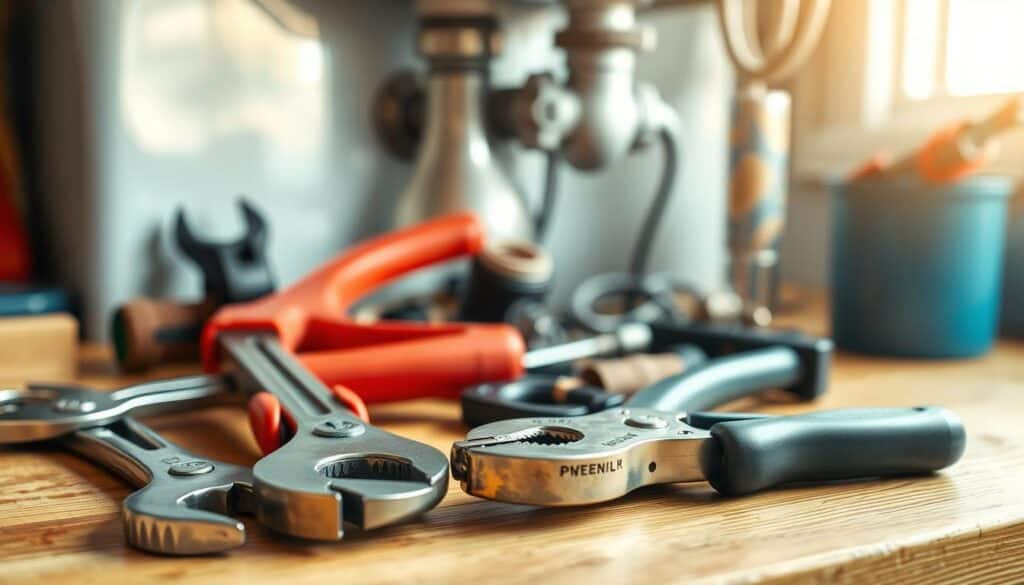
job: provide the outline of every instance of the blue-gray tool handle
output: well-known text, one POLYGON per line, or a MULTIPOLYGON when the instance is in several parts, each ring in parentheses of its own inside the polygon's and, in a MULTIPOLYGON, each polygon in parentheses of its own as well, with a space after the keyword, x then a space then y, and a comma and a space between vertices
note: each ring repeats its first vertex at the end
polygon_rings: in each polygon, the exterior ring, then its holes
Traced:
POLYGON ((753 350, 716 358, 680 374, 666 378, 639 391, 625 404, 631 408, 650 408, 666 412, 701 411, 765 390, 775 388, 793 391, 807 400, 815 396, 800 394, 801 382, 804 373, 798 354, 793 349, 780 345, 753 350))
POLYGON ((701 466, 705 476, 715 489, 726 495, 744 495, 789 482, 820 481, 929 473, 951 465, 962 456, 966 440, 963 425, 954 413, 938 407, 852 409, 820 412, 810 414, 718 423, 710 428, 711 438, 701 449, 701 466))

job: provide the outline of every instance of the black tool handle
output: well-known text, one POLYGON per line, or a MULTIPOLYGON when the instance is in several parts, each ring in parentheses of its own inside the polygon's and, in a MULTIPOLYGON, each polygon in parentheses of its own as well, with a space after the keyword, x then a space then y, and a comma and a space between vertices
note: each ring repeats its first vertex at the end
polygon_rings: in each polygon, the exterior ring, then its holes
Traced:
POLYGON ((608 393, 598 388, 587 386, 574 389, 567 394, 565 403, 555 402, 552 389, 557 383, 558 377, 539 374, 529 374, 515 381, 479 384, 466 389, 461 396, 462 419, 465 425, 471 428, 499 420, 536 417, 568 417, 581 416, 619 405, 625 400, 625 395, 608 393))
POLYGON ((666 346, 683 343, 692 344, 700 348, 712 358, 775 346, 785 346, 795 351, 801 360, 802 376, 793 390, 801 396, 809 398, 822 394, 827 388, 834 344, 830 339, 812 336, 797 331, 747 327, 739 325, 696 322, 658 322, 650 325, 653 337, 652 348, 657 351, 666 346))
MULTIPOLYGON (((693 411, 705 410, 764 390, 776 388, 797 391, 802 387, 798 383, 802 377, 801 363, 798 354, 790 347, 776 346, 731 355, 711 360, 688 371, 665 379, 639 391, 625 404, 630 407, 655 409, 666 412, 693 411)), ((815 396, 801 396, 808 399, 815 396)))
POLYGON ((778 415, 774 415, 757 413, 733 412, 694 412, 692 411, 687 413, 686 423, 693 427, 703 429, 709 429, 713 426, 720 423, 744 420, 771 418, 777 418, 778 415))
POLYGON ((929 473, 954 464, 963 453, 966 440, 963 425, 955 413, 936 407, 849 409, 783 417, 718 423, 710 428, 711 437, 701 449, 701 466, 706 478, 716 490, 727 495, 744 495, 789 482, 818 481, 929 473))

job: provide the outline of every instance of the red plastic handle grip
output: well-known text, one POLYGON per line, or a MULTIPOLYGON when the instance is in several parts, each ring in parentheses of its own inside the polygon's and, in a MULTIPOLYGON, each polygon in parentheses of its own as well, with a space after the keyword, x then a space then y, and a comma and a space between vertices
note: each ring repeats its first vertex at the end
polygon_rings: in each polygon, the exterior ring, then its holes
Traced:
POLYGON ((328 384, 342 383, 356 391, 366 403, 386 402, 427 397, 456 398, 468 386, 487 381, 515 379, 523 374, 521 358, 525 350, 522 338, 515 330, 505 327, 467 327, 438 336, 432 335, 397 343, 374 345, 342 351, 307 352, 299 356, 303 364, 328 384))
POLYGON ((521 335, 508 325, 431 324, 392 322, 363 325, 351 321, 346 314, 353 302, 385 283, 412 270, 477 252, 483 247, 483 228, 472 214, 455 214, 368 240, 344 253, 291 286, 271 296, 249 303, 225 306, 212 316, 202 333, 202 359, 208 372, 219 369, 217 335, 226 330, 271 331, 277 334, 283 346, 297 353, 300 360, 327 385, 344 385, 356 391, 367 403, 430 396, 454 397, 464 386, 484 381, 515 378, 522 373, 521 357, 525 350, 521 335))
MULTIPOLYGON (((379 236, 359 244, 320 267, 291 286, 277 293, 249 303, 227 305, 214 314, 205 326, 201 341, 204 366, 209 370, 216 369, 218 357, 216 338, 220 332, 228 330, 269 330, 275 332, 286 349, 301 351, 312 324, 349 323, 346 313, 352 303, 381 285, 408 272, 439 262, 478 252, 483 247, 483 229, 473 214, 454 214, 408 228, 379 236)), ((360 344, 360 339, 331 340, 350 345, 360 344)), ((319 341, 326 346, 321 334, 319 341)))
MULTIPOLYGON (((248 410, 250 426, 261 452, 265 455, 274 451, 286 442, 286 438, 294 433, 294 422, 288 413, 283 410, 277 397, 267 392, 260 392, 253 395, 248 404, 248 410)), ((331 389, 335 398, 364 422, 369 423, 369 415, 365 405, 359 397, 349 389, 339 385, 331 389)))

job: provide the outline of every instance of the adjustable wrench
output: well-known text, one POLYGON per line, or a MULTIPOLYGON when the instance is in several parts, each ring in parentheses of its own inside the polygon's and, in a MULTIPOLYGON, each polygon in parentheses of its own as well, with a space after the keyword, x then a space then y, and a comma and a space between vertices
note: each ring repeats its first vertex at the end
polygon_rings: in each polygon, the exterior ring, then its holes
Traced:
POLYGON ((40 441, 59 437, 77 430, 111 423, 131 414, 137 415, 186 409, 227 399, 233 394, 234 382, 228 375, 194 375, 141 383, 110 392, 100 392, 84 387, 69 385, 31 384, 26 391, 0 390, 0 445, 40 441))
POLYGON ((195 555, 224 552, 244 544, 246 537, 245 525, 231 516, 238 514, 251 514, 254 506, 251 469, 197 456, 163 438, 150 428, 130 418, 125 418, 108 425, 78 430, 60 440, 63 445, 84 457, 105 467, 140 489, 129 495, 121 504, 126 538, 130 545, 149 552, 170 555, 195 555))
POLYGON ((0 391, 0 444, 57 439, 67 448, 109 469, 140 489, 126 498, 122 505, 125 533, 129 544, 146 551, 172 555, 189 555, 222 552, 239 546, 245 542, 245 526, 229 515, 237 513, 251 513, 253 508, 252 475, 250 469, 196 456, 166 440, 142 424, 126 417, 129 413, 166 412, 231 396, 234 383, 228 376, 189 376, 135 385, 112 392, 101 392, 81 387, 33 384, 24 392, 0 391))
POLYGON ((227 359, 236 366, 236 374, 244 387, 275 404, 275 408, 251 409, 251 413, 269 412, 280 413, 289 418, 294 433, 288 441, 256 463, 253 472, 257 499, 256 514, 261 523, 286 534, 315 540, 340 540, 344 534, 343 523, 348 522, 364 529, 372 529, 411 519, 434 507, 447 491, 448 461, 444 454, 430 446, 397 436, 365 423, 343 407, 332 392, 304 368, 281 345, 273 333, 228 331, 218 334, 219 344, 227 359))

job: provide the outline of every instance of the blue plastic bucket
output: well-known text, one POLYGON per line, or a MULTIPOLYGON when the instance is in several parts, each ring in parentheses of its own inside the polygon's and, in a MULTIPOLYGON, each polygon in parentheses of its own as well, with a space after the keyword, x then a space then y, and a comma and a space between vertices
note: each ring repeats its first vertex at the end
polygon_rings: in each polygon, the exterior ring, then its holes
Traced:
POLYGON ((1004 266, 1004 281, 1002 311, 1002 333, 1016 337, 1024 337, 1024 201, 1017 199, 1011 204, 1009 214, 1006 256, 1004 266))
POLYGON ((832 184, 832 322, 834 342, 841 348, 871 354, 926 358, 968 357, 989 351, 997 335, 1008 197, 1013 185, 1007 177, 977 176, 949 185, 928 185, 912 179, 859 181, 832 184))

